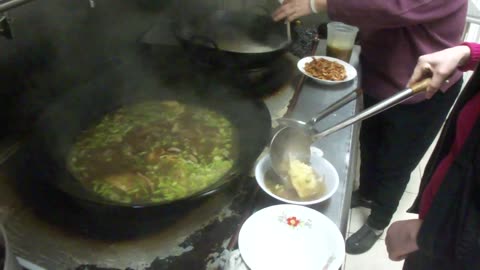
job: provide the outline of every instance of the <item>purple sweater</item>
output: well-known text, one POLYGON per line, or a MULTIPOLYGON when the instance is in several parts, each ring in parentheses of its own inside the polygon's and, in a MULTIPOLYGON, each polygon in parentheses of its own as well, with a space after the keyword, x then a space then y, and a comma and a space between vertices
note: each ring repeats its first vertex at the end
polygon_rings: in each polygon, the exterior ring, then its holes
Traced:
MULTIPOLYGON (((384 99, 405 88, 416 64, 419 56, 454 46, 459 44, 464 29, 467 10, 467 0, 332 0, 328 4, 328 16, 335 21, 339 21, 359 27, 360 31, 361 52, 360 59, 362 70, 362 89, 369 95, 378 99, 384 99)), ((445 85, 441 90, 445 90, 460 79, 462 75, 459 70, 449 79, 450 83, 445 85)), ((424 100, 424 95, 418 95, 404 103, 417 103, 424 100)))

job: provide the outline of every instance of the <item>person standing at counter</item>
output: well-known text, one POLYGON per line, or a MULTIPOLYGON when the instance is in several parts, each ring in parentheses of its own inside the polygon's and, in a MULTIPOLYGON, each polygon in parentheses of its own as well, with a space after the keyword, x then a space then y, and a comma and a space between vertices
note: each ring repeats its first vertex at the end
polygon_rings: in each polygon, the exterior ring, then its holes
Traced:
MULTIPOLYGON (((449 117, 441 134, 438 142, 425 170, 421 183, 419 194, 411 211, 418 213, 420 218, 394 222, 387 231, 386 242, 389 257, 393 260, 401 260, 405 258, 404 270, 443 270, 480 269, 480 123, 480 76, 478 68, 460 96, 449 117)), ((427 93, 430 98, 441 86, 441 82, 448 79, 450 75, 456 72, 458 66, 462 70, 472 70, 477 66, 480 60, 480 44, 465 42, 462 46, 458 46, 420 57, 411 79, 409 83, 417 82, 425 76, 425 70, 429 70, 433 75, 432 80, 427 93)))
MULTIPOLYGON (((362 68, 361 82, 364 93, 364 106, 369 107, 405 88, 419 56, 425 54, 451 47, 459 44, 465 23, 467 8, 467 0, 399 0, 395 1, 375 0, 363 1, 341 0, 285 0, 272 16, 275 21, 292 20, 311 13, 326 11, 331 20, 344 22, 358 27, 361 47, 360 63, 362 68)), ((438 132, 461 87, 461 72, 456 71, 441 86, 442 93, 429 100, 420 95, 363 122, 360 134, 361 155, 360 188, 352 194, 352 208, 362 206, 372 209, 366 223, 346 240, 346 251, 351 254, 359 254, 365 252, 371 248, 389 224, 407 185, 412 171, 417 165, 438 132)))

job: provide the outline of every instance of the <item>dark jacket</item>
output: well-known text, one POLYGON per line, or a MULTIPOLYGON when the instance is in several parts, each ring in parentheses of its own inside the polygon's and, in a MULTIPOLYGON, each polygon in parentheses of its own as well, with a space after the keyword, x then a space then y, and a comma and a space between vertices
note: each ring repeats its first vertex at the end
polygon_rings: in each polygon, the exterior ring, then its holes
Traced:
MULTIPOLYGON (((430 256, 452 262, 456 269, 480 269, 480 120, 477 120, 472 130, 460 152, 447 172, 446 176, 433 200, 431 207, 425 218, 418 235, 417 242, 422 252, 430 256)), ((448 153, 455 137, 456 125, 456 120, 460 111, 473 96, 480 91, 480 73, 477 69, 460 95, 450 114, 443 129, 438 142, 427 165, 421 182, 419 195, 410 211, 418 213, 418 209, 421 197, 426 187, 439 163, 448 153)))

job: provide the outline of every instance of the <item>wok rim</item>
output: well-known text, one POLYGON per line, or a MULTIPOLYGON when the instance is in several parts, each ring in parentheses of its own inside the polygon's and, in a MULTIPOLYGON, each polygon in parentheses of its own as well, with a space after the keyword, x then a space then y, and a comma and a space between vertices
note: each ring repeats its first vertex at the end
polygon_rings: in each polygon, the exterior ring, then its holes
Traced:
MULTIPOLYGON (((193 36, 188 36, 182 33, 187 29, 192 27, 191 25, 180 20, 174 20, 171 24, 171 28, 175 37, 179 40, 185 45, 192 48, 196 47, 200 48, 214 52, 232 55, 240 57, 250 56, 253 57, 280 53, 286 51, 292 45, 293 41, 291 40, 285 39, 285 41, 281 43, 283 45, 271 49, 273 50, 262 52, 242 52, 234 51, 226 49, 220 49, 199 44, 193 42, 192 39, 193 36)), ((269 18, 269 16, 252 13, 248 13, 236 11, 222 10, 218 10, 209 16, 209 21, 216 17, 218 22, 219 21, 230 14, 246 14, 249 16, 255 16, 261 18, 269 18)))
MULTIPOLYGON (((109 207, 131 209, 144 209, 160 207, 166 207, 170 205, 190 202, 201 199, 216 193, 232 184, 243 177, 248 175, 248 171, 242 172, 248 166, 245 164, 240 164, 240 156, 234 160, 234 164, 230 170, 223 176, 209 186, 197 192, 185 197, 175 200, 159 202, 129 203, 116 202, 103 198, 87 188, 84 187, 82 192, 88 195, 85 197, 63 185, 57 181, 46 179, 39 179, 49 185, 56 190, 64 194, 68 197, 74 200, 104 207, 109 207)), ((261 124, 265 130, 261 132, 270 132, 272 120, 266 104, 262 101, 250 99, 249 102, 254 105, 258 112, 261 111, 264 117, 268 117, 267 121, 262 120, 261 124)), ((248 161, 250 169, 254 166, 256 161, 266 146, 268 146, 269 136, 265 136, 256 144, 264 146, 258 148, 251 155, 256 157, 248 161)), ((38 142, 37 138, 30 138, 27 143, 22 145, 17 153, 28 151, 32 143, 38 142)), ((65 173, 69 177, 63 181, 73 182, 78 181, 65 166, 65 173)), ((22 167, 28 166, 28 160, 20 159, 22 167)), ((28 175, 28 181, 32 181, 30 172, 28 175)), ((241 146, 241 139, 238 139, 241 146)), ((214 110, 216 108, 207 108, 214 110)), ((235 124, 236 129, 238 128, 235 124)))

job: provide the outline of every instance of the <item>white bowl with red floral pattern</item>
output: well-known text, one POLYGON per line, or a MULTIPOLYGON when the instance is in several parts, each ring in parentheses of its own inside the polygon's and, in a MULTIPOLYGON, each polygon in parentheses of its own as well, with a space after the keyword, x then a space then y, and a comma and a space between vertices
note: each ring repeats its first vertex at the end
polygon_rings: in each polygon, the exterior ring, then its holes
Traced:
POLYGON ((284 270, 338 270, 343 264, 345 257, 345 248, 344 239, 338 228, 328 217, 313 209, 304 206, 285 204, 281 204, 259 210, 247 219, 240 230, 238 243, 240 252, 245 263, 251 270, 263 270, 267 269, 284 270))

